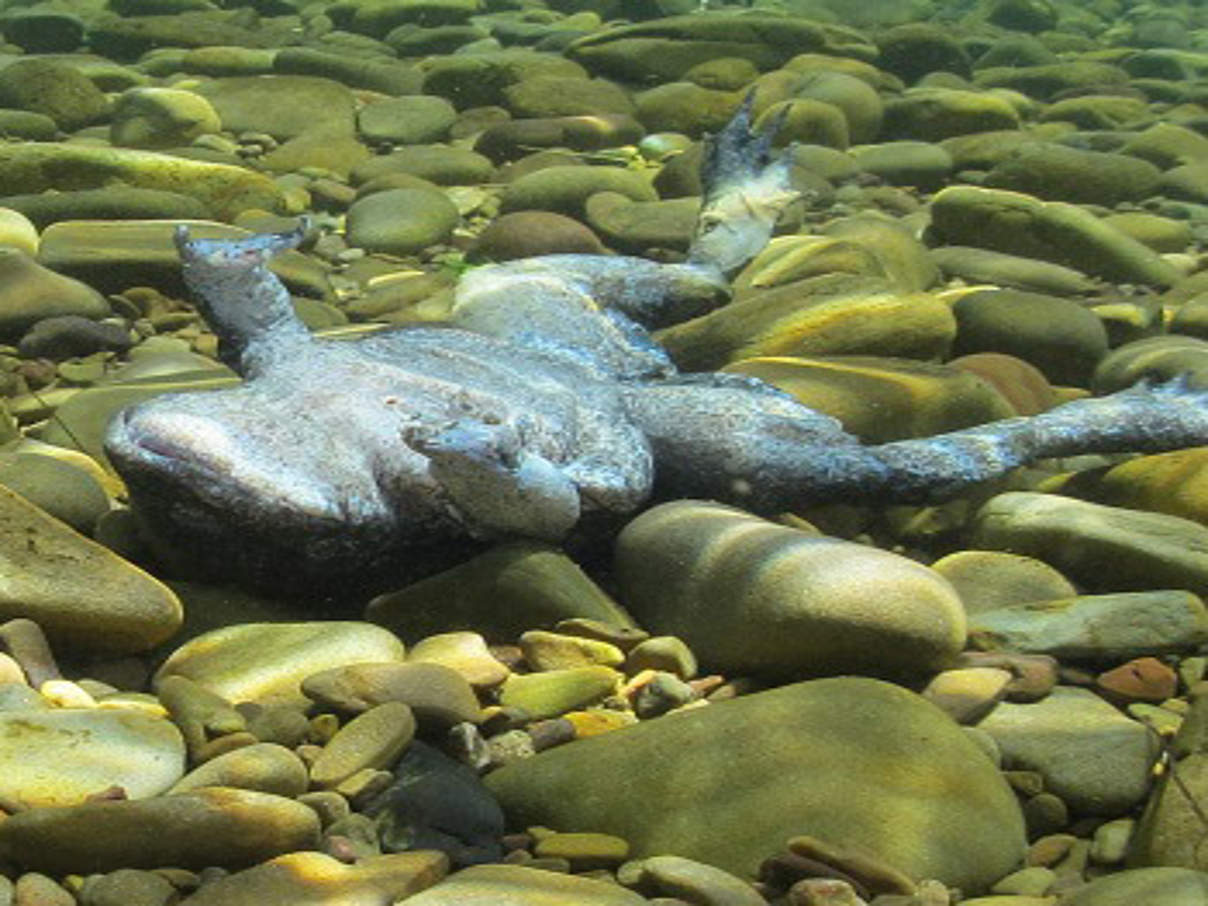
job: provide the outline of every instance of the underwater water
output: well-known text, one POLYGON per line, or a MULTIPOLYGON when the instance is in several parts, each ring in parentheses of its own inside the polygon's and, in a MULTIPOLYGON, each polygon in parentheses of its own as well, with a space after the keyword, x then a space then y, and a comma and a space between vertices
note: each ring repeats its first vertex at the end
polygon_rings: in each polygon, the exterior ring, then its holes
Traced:
POLYGON ((1208 8, 1196 2, 713 0, 59 0, 0 9, 0 903, 631 904, 943 904, 1208 906, 1203 730, 1208 653, 1208 8))

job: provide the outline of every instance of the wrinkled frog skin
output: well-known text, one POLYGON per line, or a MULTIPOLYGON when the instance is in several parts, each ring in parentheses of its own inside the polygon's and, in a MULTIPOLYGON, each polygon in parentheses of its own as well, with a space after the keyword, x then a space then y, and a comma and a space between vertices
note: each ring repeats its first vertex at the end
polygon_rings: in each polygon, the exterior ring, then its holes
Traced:
POLYGON ((237 389, 164 395, 122 411, 110 424, 105 447, 153 537, 185 551, 198 569, 264 585, 332 583, 379 574, 419 575, 443 565, 463 542, 519 537, 559 541, 586 520, 632 513, 656 496, 707 496, 766 513, 831 500, 909 501, 941 497, 1035 459, 1093 451, 1158 450, 1208 443, 1208 398, 1178 382, 1069 403, 1041 415, 998 422, 940 436, 865 447, 838 424, 758 380, 730 374, 679 374, 647 330, 700 314, 726 301, 729 275, 765 246, 781 208, 792 198, 785 158, 771 159, 768 136, 751 134, 749 100, 728 127, 705 146, 702 213, 686 263, 666 265, 626 256, 554 255, 478 268, 461 280, 448 326, 412 326, 339 342, 314 338, 297 318, 285 288, 265 265, 274 252, 297 245, 304 230, 232 240, 191 239, 182 227, 176 233, 187 285, 220 342, 221 355, 245 380, 237 389))

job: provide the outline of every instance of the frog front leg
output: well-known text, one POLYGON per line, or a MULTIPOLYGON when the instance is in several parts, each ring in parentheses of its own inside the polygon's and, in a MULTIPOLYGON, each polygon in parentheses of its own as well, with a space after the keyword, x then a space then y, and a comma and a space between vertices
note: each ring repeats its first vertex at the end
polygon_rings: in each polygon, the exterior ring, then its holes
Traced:
POLYGON ((580 516, 579 489, 562 468, 546 458, 525 448, 517 427, 508 423, 490 424, 474 419, 461 419, 434 431, 413 431, 404 438, 410 447, 427 456, 430 476, 441 486, 470 535, 481 538, 516 536, 558 541, 574 527, 580 516))

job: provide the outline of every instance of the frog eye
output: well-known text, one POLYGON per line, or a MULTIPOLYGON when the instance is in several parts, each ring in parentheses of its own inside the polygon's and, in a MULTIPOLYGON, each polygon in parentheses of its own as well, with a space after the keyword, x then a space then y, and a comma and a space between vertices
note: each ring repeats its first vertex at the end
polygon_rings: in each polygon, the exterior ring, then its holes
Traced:
POLYGON ((703 235, 711 232, 721 225, 723 219, 716 215, 704 215, 699 219, 698 232, 703 235))

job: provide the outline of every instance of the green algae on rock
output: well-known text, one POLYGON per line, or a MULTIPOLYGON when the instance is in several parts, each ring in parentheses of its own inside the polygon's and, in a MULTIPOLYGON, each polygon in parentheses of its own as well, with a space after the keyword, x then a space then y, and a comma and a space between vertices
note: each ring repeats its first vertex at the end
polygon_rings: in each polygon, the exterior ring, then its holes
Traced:
POLYGON ((945 714, 907 690, 868 678, 837 678, 800 683, 723 702, 547 751, 489 774, 486 781, 514 825, 540 824, 613 833, 629 841, 635 857, 671 852, 750 877, 767 855, 804 830, 835 844, 865 849, 914 878, 935 878, 970 891, 983 889, 1017 864, 1024 847, 1022 818, 1014 796, 988 759, 945 714))
POLYGON ((174 594, 158 580, 52 517, 6 487, 0 486, 0 511, 3 515, 3 530, 0 534, 0 570, 7 576, 0 598, 0 619, 26 617, 37 622, 53 642, 84 652, 123 654, 148 650, 177 631, 182 621, 181 604, 174 594))
POLYGON ((222 219, 231 219, 244 210, 256 208, 279 212, 284 206, 282 190, 265 175, 236 166, 192 160, 149 151, 39 142, 25 142, 0 145, 0 196, 53 190, 98 188, 116 179, 136 187, 167 191, 196 198, 222 219))

